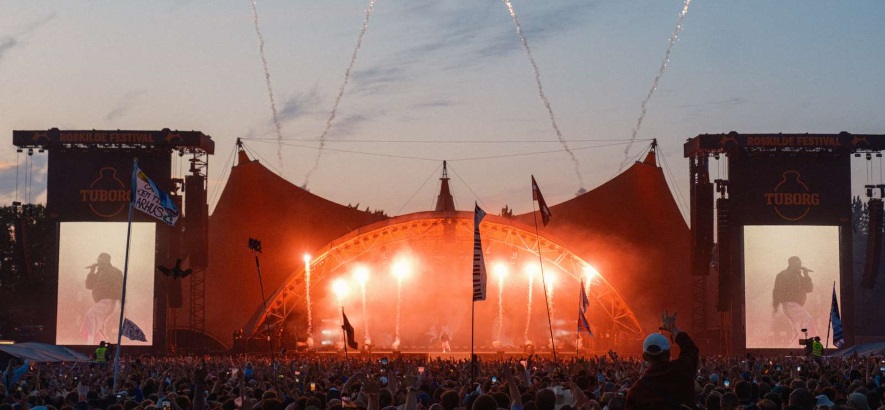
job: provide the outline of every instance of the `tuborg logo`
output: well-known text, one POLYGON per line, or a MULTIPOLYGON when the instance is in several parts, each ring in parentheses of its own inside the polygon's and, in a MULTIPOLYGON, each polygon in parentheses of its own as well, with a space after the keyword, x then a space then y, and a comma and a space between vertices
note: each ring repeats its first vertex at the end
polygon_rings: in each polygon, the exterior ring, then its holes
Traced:
POLYGON ((786 221, 798 221, 806 217, 812 208, 820 204, 820 194, 811 192, 807 185, 801 180, 799 171, 789 170, 782 173, 782 179, 774 188, 774 192, 769 192, 764 194, 766 205, 773 208, 774 212, 786 221))
POLYGON ((110 218, 114 217, 124 210, 130 199, 130 191, 126 189, 126 185, 117 176, 117 170, 113 167, 104 167, 99 170, 99 176, 90 185, 89 189, 80 189, 81 203, 87 203, 94 214, 106 218, 110 218))

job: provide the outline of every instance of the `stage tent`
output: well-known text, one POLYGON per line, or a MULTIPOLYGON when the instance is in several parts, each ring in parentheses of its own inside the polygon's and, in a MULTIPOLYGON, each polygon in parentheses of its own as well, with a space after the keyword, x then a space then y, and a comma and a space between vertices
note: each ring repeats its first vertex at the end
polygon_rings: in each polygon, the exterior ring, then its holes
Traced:
MULTIPOLYGON (((651 151, 643 161, 638 161, 614 178, 594 189, 561 203, 550 206, 552 217, 548 225, 543 227, 539 213, 537 219, 540 232, 567 243, 570 250, 595 267, 618 292, 632 309, 644 329, 654 332, 660 325, 660 315, 665 309, 676 312, 680 329, 692 331, 692 282, 690 264, 690 231, 667 184, 662 168, 657 165, 655 153, 651 151)), ((530 213, 516 216, 523 223, 534 224, 535 217, 530 213)), ((540 188, 544 192, 543 181, 539 180, 540 188)), ((526 176, 526 186, 531 182, 526 176)))
MULTIPOLYGON (((209 221, 209 262, 205 277, 205 332, 229 347, 233 332, 242 327, 261 304, 262 300, 254 257, 248 246, 249 237, 262 241, 263 253, 259 254, 264 293, 269 298, 291 272, 304 266, 303 255, 324 246, 331 241, 355 229, 386 218, 379 213, 369 212, 331 202, 293 184, 278 176, 256 160, 252 160, 240 150, 237 163, 233 168, 209 221)), ((188 283, 183 283, 185 298, 184 307, 178 317, 178 327, 188 326, 188 283)))
MULTIPOLYGON (((334 203, 292 184, 240 151, 237 164, 233 168, 209 223, 209 265, 206 275, 206 332, 227 346, 231 345, 233 332, 245 325, 261 304, 254 256, 247 246, 250 236, 262 240, 264 252, 260 255, 264 290, 267 298, 276 292, 289 274, 303 267, 302 254, 318 250, 341 236, 388 217, 384 215, 334 203)), ((635 163, 621 174, 597 188, 562 203, 551 206, 553 218, 548 227, 540 227, 540 233, 566 244, 569 249, 597 268, 628 303, 646 330, 656 330, 662 309, 679 312, 680 328, 691 330, 691 293, 689 229, 666 183, 662 169, 656 163, 653 152, 644 161, 635 163)), ((188 322, 188 295, 185 291, 185 306, 178 315, 178 327, 186 327, 188 322)), ((532 213, 514 216, 522 223, 533 224, 532 213)), ((526 174, 526 192, 529 196, 529 178, 526 174)))

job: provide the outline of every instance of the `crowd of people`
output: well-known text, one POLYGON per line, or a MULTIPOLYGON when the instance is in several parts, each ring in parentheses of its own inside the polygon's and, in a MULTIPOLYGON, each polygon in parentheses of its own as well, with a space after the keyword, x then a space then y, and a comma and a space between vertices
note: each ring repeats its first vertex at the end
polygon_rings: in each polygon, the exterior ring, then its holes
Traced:
POLYGON ((885 360, 868 357, 830 358, 819 361, 802 356, 792 357, 706 357, 700 355, 689 335, 677 329, 675 316, 664 314, 662 332, 651 334, 644 340, 641 358, 622 357, 613 352, 603 356, 560 358, 556 361, 535 356, 477 361, 404 356, 379 359, 375 356, 302 354, 270 360, 265 356, 201 356, 129 358, 121 363, 115 390, 112 361, 77 364, 17 363, 11 359, 0 383, 0 410, 92 410, 96 409, 135 410, 247 409, 252 410, 338 410, 349 409, 388 410, 494 410, 693 409, 882 409, 885 377, 885 360), (678 353, 671 351, 671 343, 679 347, 678 353))

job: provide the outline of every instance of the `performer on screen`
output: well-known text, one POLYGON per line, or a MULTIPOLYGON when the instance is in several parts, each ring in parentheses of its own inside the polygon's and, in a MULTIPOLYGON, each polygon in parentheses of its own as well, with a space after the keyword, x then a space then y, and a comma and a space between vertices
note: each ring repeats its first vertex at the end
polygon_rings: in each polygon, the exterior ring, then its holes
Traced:
POLYGON ((109 340, 111 335, 106 330, 106 323, 116 306, 117 301, 121 299, 123 283, 123 273, 111 264, 111 256, 106 253, 101 253, 98 257, 96 263, 86 267, 89 271, 85 281, 85 288, 91 290, 94 304, 86 313, 83 319, 80 332, 88 345, 94 345, 96 340, 109 340))
POLYGON ((791 322, 793 329, 793 336, 789 343, 795 343, 801 336, 801 329, 807 329, 809 334, 815 336, 819 335, 815 326, 813 318, 804 307, 807 298, 807 294, 813 292, 813 284, 809 273, 814 271, 802 266, 800 257, 793 256, 788 259, 788 267, 777 275, 773 292, 773 303, 774 313, 778 312, 778 307, 782 304, 784 313, 791 322))

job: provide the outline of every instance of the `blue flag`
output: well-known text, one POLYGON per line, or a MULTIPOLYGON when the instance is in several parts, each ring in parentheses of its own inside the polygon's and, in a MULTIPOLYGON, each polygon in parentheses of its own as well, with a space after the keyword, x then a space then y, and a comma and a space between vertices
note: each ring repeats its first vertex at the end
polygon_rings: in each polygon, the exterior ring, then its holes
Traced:
POLYGON ((585 291, 584 285, 582 280, 581 284, 580 293, 581 300, 578 315, 578 332, 585 333, 592 336, 592 332, 590 328, 589 323, 586 317, 586 313, 589 306, 589 300, 585 291))
POLYGON ((143 172, 139 168, 136 162, 133 166, 132 181, 132 194, 131 203, 134 208, 162 221, 170 226, 174 226, 180 215, 179 211, 170 196, 162 190, 143 172))
POLYGON ((839 312, 839 309, 836 292, 835 283, 834 283, 830 316, 833 332, 833 343, 836 348, 842 348, 845 341, 842 324, 839 312))

